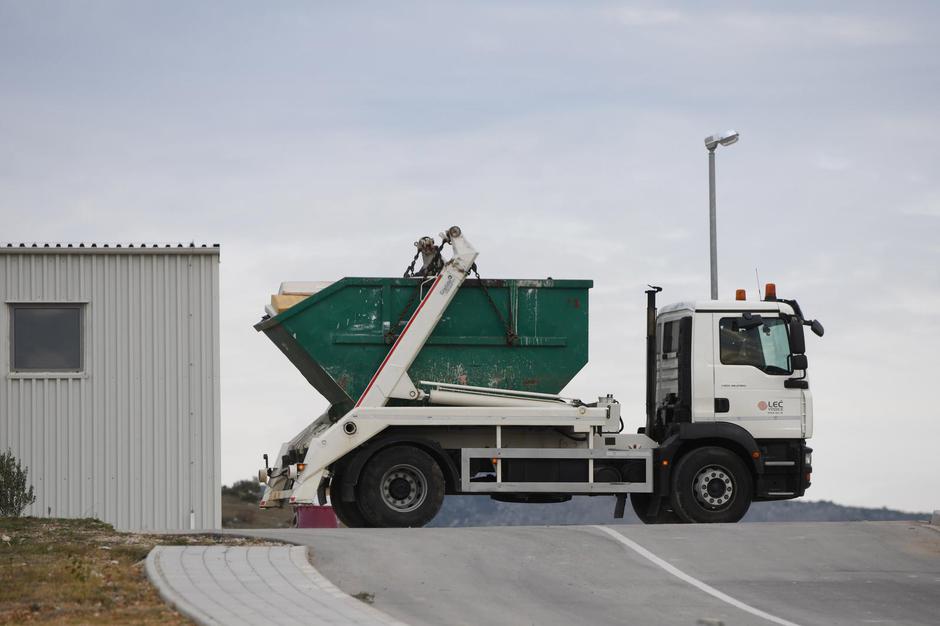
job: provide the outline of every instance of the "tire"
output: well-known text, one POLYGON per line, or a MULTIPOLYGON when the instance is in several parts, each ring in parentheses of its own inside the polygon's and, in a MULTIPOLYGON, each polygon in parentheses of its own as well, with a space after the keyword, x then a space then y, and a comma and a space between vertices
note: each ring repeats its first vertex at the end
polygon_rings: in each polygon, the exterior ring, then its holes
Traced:
POLYGON ((694 523, 733 523, 739 521, 746 513, 751 503, 753 491, 753 479, 750 471, 739 456, 725 448, 709 446, 693 450, 679 460, 672 475, 672 490, 670 500, 674 511, 683 520, 694 523))
POLYGON ((359 508, 367 525, 375 527, 422 527, 435 517, 443 503, 445 483, 442 470, 436 461, 427 453, 415 447, 402 445, 385 448, 371 458, 363 469, 359 482, 358 495, 359 508))
MULTIPOLYGON (((331 488, 331 504, 338 520, 347 528, 360 528, 369 527, 357 502, 345 502, 340 499, 339 489, 337 487, 335 496, 331 488)), ((339 475, 332 477, 331 485, 339 485, 341 480, 339 475)))
POLYGON ((679 516, 668 507, 670 504, 668 499, 663 499, 657 514, 654 517, 648 514, 649 506, 653 496, 647 493, 630 493, 630 499, 631 505, 638 518, 645 524, 685 523, 679 516))

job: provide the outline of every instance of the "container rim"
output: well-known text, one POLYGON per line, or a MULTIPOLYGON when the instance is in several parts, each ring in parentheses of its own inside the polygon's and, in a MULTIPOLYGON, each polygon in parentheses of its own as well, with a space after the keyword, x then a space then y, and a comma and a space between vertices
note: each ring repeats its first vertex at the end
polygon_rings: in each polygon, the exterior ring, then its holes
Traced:
MULTIPOLYGON (((334 282, 327 287, 311 295, 275 316, 260 321, 253 327, 258 331, 263 331, 281 323, 328 297, 335 292, 349 286, 415 286, 426 279, 422 277, 403 278, 399 277, 344 277, 334 282)), ((528 288, 551 289, 555 288, 582 289, 593 289, 594 281, 590 279, 503 279, 499 278, 475 279, 467 278, 460 287, 478 287, 481 282, 487 287, 502 287, 509 283, 513 284, 518 288, 528 288)))

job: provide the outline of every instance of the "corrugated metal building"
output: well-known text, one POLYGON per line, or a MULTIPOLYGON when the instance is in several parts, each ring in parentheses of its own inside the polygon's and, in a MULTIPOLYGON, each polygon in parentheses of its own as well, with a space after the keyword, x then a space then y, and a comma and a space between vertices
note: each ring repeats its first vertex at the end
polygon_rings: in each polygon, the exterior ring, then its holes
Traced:
POLYGON ((126 530, 220 528, 220 435, 219 246, 37 245, 8 244, 0 247, 0 434, 0 450, 10 448, 28 470, 38 500, 25 514, 38 516, 98 518, 126 530))

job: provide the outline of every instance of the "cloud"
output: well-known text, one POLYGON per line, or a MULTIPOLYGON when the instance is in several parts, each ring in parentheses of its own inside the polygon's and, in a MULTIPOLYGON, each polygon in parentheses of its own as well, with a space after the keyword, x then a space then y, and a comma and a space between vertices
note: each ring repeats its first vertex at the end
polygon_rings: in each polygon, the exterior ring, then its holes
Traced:
POLYGON ((813 163, 818 169, 829 172, 842 172, 847 170, 852 166, 852 162, 847 158, 826 153, 818 153, 813 159, 813 163))
POLYGON ((881 46, 907 43, 914 40, 914 33, 911 27, 900 21, 879 16, 869 16, 853 14, 818 14, 810 12, 802 14, 785 13, 728 12, 716 18, 717 27, 725 30, 714 30, 724 37, 740 37, 746 39, 779 44, 823 44, 830 43, 855 46, 881 46))
POLYGON ((647 8, 631 7, 609 9, 609 14, 613 17, 620 23, 626 26, 634 27, 643 26, 656 26, 675 23, 685 19, 685 14, 679 10, 671 9, 647 8))
POLYGON ((932 191, 923 194, 901 207, 900 212, 905 215, 912 216, 940 217, 940 191, 932 191))
POLYGON ((657 233, 658 238, 666 242, 673 243, 690 239, 692 235, 688 229, 680 228, 670 229, 657 233))

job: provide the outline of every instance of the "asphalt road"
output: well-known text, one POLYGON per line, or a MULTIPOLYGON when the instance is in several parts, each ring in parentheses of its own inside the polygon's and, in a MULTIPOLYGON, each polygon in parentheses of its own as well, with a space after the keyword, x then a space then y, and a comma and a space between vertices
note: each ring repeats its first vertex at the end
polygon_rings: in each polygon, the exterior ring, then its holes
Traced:
POLYGON ((495 625, 508 624, 735 624, 940 624, 940 531, 918 522, 879 523, 801 523, 716 525, 511 527, 407 529, 269 530, 251 533, 310 546, 315 567, 347 594, 372 593, 375 607, 413 626, 451 624, 495 625))

